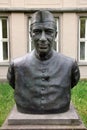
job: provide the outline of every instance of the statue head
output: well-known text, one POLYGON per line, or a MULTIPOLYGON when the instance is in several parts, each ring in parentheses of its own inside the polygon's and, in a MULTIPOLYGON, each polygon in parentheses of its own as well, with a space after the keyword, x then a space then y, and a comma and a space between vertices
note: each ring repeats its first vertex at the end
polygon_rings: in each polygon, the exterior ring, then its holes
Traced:
POLYGON ((31 32, 31 37, 35 47, 35 49, 38 55, 43 55, 43 57, 47 55, 52 51, 52 47, 55 40, 56 34, 57 34, 56 31, 57 29, 55 20, 53 16, 53 14, 48 11, 41 10, 39 11, 38 11, 32 15, 31 21, 31 25, 30 27, 31 31, 30 34, 31 32))

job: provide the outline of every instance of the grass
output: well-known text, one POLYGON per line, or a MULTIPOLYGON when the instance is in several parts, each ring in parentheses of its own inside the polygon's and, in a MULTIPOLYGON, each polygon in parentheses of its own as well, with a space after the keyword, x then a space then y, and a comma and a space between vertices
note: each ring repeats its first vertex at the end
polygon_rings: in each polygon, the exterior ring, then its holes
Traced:
POLYGON ((87 127, 87 80, 82 80, 84 81, 80 81, 77 86, 72 89, 72 101, 79 115, 86 127, 87 127))
POLYGON ((0 83, 0 127, 4 121, 12 108, 12 107, 14 103, 13 93, 13 89, 10 87, 9 86, 7 83, 0 83))
MULTIPOLYGON (((80 117, 84 123, 87 128, 87 80, 83 80, 85 81, 80 81, 77 86, 72 89, 72 101, 80 117)), ((13 89, 10 87, 9 86, 7 83, 0 83, 0 126, 2 125, 5 120, 7 116, 11 110, 14 104, 14 102, 13 89)))

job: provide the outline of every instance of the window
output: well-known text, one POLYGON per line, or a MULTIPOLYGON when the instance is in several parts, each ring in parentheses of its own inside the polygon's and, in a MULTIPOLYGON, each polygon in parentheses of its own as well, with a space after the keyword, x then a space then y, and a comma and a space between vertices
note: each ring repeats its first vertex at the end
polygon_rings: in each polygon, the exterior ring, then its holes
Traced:
POLYGON ((8 61, 9 59, 9 44, 8 31, 8 19, 6 18, 0 18, 0 62, 8 61))
MULTIPOLYGON (((59 36, 59 22, 58 18, 55 18, 57 26, 57 36, 55 40, 54 47, 53 47, 58 53, 59 49, 59 39, 58 41, 59 37, 58 34, 59 36)), ((30 35, 30 29, 31 19, 29 17, 29 25, 28 23, 29 27, 29 52, 32 51, 33 47, 34 49, 34 44, 33 46, 30 35)))
POLYGON ((87 18, 86 17, 82 18, 84 17, 80 18, 79 25, 79 61, 86 62, 87 62, 87 18))

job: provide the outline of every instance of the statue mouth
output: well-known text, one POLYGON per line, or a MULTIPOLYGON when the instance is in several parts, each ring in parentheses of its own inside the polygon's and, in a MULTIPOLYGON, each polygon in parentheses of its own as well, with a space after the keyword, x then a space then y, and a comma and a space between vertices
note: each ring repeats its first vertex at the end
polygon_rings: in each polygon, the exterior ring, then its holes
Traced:
POLYGON ((40 46, 42 47, 38 47, 41 49, 47 49, 47 46, 40 46))
POLYGON ((48 49, 48 47, 46 46, 42 46, 44 47, 39 47, 39 50, 42 51, 46 52, 48 49))
POLYGON ((49 47, 46 45, 39 45, 39 48, 42 49, 47 49, 49 47))

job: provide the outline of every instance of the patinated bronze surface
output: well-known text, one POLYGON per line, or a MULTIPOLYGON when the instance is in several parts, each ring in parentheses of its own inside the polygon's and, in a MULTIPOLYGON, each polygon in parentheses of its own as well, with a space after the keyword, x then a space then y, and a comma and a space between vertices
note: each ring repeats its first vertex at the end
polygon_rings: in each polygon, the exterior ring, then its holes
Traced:
POLYGON ((71 88, 72 88, 78 83, 80 76, 79 68, 78 67, 77 62, 73 59, 56 52, 52 47, 55 41, 56 35, 56 25, 55 20, 53 16, 50 12, 46 11, 37 11, 37 12, 33 14, 31 21, 31 35, 32 41, 35 47, 35 49, 31 52, 20 58, 18 58, 12 61, 9 67, 7 76, 9 83, 14 89, 14 96, 16 103, 18 111, 24 113, 42 114, 51 113, 59 113, 67 111, 69 109, 71 96, 71 88))

